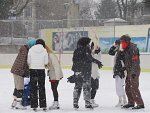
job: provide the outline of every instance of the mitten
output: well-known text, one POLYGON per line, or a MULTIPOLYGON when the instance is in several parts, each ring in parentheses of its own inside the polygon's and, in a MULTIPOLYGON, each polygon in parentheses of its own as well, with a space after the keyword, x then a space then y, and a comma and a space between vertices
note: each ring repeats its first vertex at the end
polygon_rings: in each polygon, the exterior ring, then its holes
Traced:
POLYGON ((102 69, 103 64, 99 61, 100 62, 97 62, 99 70, 101 67, 102 69))

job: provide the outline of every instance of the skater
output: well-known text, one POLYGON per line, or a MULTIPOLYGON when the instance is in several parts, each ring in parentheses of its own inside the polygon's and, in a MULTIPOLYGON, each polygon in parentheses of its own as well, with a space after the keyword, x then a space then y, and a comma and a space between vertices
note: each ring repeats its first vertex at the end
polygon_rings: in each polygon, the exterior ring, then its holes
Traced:
POLYGON ((32 39, 28 40, 26 45, 21 46, 21 47, 17 56, 13 65, 11 69, 11 73, 13 74, 14 80, 14 84, 15 86, 13 94, 14 98, 11 106, 12 108, 21 109, 25 109, 25 107, 21 104, 23 92, 24 86, 24 78, 25 76, 29 76, 29 69, 27 63, 27 57, 29 48, 31 48, 34 44, 35 46, 36 41, 33 37, 32 39))
MULTIPOLYGON (((98 65, 92 62, 92 67, 91 82, 91 101, 92 107, 98 107, 99 105, 95 103, 95 99, 94 101, 98 88, 99 88, 99 80, 100 76, 98 70, 98 65)), ((100 47, 97 46, 96 49, 95 48, 92 52, 93 59, 94 58, 100 61, 101 59, 101 52, 100 47)))
POLYGON ((120 40, 116 40, 114 44, 110 49, 109 51, 109 55, 115 56, 114 59, 114 64, 113 71, 114 73, 113 78, 115 78, 116 92, 119 99, 119 100, 116 106, 114 107, 120 107, 126 104, 127 103, 126 98, 124 87, 125 86, 124 81, 125 83, 125 73, 124 60, 124 56, 123 52, 122 52, 119 50, 120 46, 120 40))
POLYGON ((42 107, 43 111, 46 111, 47 109, 46 101, 45 84, 45 66, 48 65, 48 54, 45 48, 45 44, 44 40, 40 39, 37 39, 36 44, 36 45, 32 47, 29 51, 28 55, 28 59, 27 59, 30 71, 30 78, 31 90, 31 94, 30 98, 31 102, 31 109, 32 107, 34 111, 37 111, 38 105, 38 98, 39 100, 39 105, 41 109, 42 107))
POLYGON ((123 35, 122 37, 121 35, 120 42, 120 48, 123 52, 125 56, 125 65, 127 72, 127 76, 125 82, 126 84, 125 89, 127 96, 128 100, 128 104, 124 105, 123 108, 128 108, 132 107, 132 109, 140 109, 145 108, 144 103, 139 90, 139 78, 141 69, 140 68, 140 64, 139 51, 136 44, 135 44, 131 42, 131 38, 127 35, 123 35), (136 103, 136 107, 135 105, 136 103))
POLYGON ((54 99, 53 104, 49 107, 50 111, 52 109, 58 109, 60 108, 58 98, 58 91, 57 89, 59 82, 63 77, 63 75, 60 63, 59 62, 57 57, 53 52, 47 45, 46 48, 46 49, 48 53, 49 58, 48 69, 48 73, 47 73, 49 77, 49 82, 51 83, 51 87, 53 94, 54 99))
POLYGON ((94 46, 94 44, 90 38, 86 37, 82 37, 77 43, 77 47, 74 52, 73 55, 73 64, 72 69, 74 72, 74 74, 76 78, 74 90, 73 95, 73 105, 75 109, 79 108, 78 102, 79 100, 82 88, 83 87, 84 98, 85 102, 85 108, 93 108, 90 102, 91 96, 91 74, 92 62, 94 62, 99 65, 98 66, 100 69, 102 66, 101 62, 93 58, 91 54, 91 51, 94 46))

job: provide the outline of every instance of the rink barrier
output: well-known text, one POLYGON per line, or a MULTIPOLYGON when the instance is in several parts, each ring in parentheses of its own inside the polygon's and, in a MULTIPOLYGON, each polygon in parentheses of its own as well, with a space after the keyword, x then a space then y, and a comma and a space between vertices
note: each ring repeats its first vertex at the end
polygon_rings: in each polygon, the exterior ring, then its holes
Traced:
MULTIPOLYGON (((9 65, 0 65, 0 69, 8 69, 12 67, 9 65)), ((112 70, 114 68, 110 67, 104 67, 99 70, 112 70)), ((144 72, 150 72, 150 69, 142 68, 141 71, 144 72)), ((71 69, 71 66, 62 66, 62 69, 71 69)))

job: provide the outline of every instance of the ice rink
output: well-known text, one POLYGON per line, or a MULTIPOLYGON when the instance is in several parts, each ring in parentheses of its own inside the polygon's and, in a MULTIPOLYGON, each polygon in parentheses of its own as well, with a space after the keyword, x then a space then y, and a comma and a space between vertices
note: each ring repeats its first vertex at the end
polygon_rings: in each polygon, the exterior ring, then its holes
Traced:
MULTIPOLYGON (((99 107, 92 110, 85 109, 84 104, 83 96, 82 94, 79 103, 79 107, 81 107, 77 110, 74 110, 73 107, 73 92, 74 84, 68 83, 67 82, 67 77, 73 74, 73 72, 72 71, 68 69, 64 69, 63 71, 64 75, 64 78, 60 81, 58 89, 59 93, 59 97, 60 109, 58 110, 49 110, 46 112, 55 113, 141 113, 145 112, 150 113, 150 73, 146 72, 142 72, 140 76, 140 86, 139 88, 145 104, 145 109, 143 110, 129 110, 113 107, 117 104, 118 100, 115 90, 115 82, 113 78, 112 77, 112 71, 100 70, 100 87, 98 91, 95 100, 97 101, 95 102, 99 104, 99 107)), ((12 95, 14 87, 13 78, 12 74, 10 73, 10 69, 0 69, 0 113, 34 113, 30 107, 27 108, 27 110, 15 110, 10 108, 13 98, 13 96, 12 95)), ((53 100, 53 98, 49 81, 48 82, 48 77, 46 77, 46 88, 47 104, 48 108, 50 106, 53 100)), ((40 108, 38 112, 43 112, 40 108)))

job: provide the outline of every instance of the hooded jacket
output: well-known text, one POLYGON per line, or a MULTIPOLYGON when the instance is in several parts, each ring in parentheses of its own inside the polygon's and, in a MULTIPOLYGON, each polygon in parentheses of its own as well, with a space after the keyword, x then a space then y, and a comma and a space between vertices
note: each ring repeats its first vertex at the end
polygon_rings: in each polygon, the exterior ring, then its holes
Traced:
POLYGON ((27 61, 28 61, 29 68, 32 69, 45 69, 45 65, 49 64, 48 63, 48 54, 46 50, 41 44, 38 44, 32 47, 30 48, 32 49, 29 49, 27 61))

